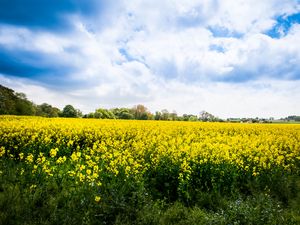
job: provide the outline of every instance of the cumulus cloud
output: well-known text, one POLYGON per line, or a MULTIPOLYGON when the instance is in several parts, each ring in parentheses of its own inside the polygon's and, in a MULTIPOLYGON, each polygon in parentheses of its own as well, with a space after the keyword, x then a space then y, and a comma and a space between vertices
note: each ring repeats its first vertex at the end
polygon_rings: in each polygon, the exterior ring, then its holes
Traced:
POLYGON ((196 113, 202 110, 207 110, 224 117, 232 115, 274 115, 276 111, 280 117, 285 113, 300 113, 300 108, 289 99, 300 96, 294 84, 299 84, 299 75, 300 45, 298 40, 300 33, 299 17, 300 3, 292 0, 250 1, 239 0, 235 1, 223 0, 181 1, 177 0, 155 1, 118 1, 118 5, 106 1, 66 1, 62 4, 43 5, 40 1, 31 0, 25 4, 20 1, 0 2, 0 82, 24 92, 37 103, 44 101, 61 107, 69 102, 86 112, 92 111, 99 106, 106 107, 129 106, 140 103, 147 105, 152 111, 164 108, 173 109, 181 113, 196 113), (274 107, 276 102, 281 102, 285 107, 274 107), (284 27, 284 32, 279 36, 280 27, 284 27), (17 7, 12 7, 13 2, 17 7))

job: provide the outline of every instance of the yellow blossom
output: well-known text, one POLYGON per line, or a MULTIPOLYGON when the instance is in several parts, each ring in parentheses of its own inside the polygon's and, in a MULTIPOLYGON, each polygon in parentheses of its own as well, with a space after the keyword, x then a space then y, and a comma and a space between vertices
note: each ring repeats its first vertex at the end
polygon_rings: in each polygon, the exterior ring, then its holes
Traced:
POLYGON ((53 158, 57 155, 58 149, 59 148, 54 148, 56 149, 51 149, 50 152, 50 156, 53 158))
POLYGON ((99 196, 95 196, 95 202, 97 202, 98 203, 101 199, 101 197, 99 196))
POLYGON ((34 158, 32 154, 30 153, 26 158, 26 162, 28 163, 32 163, 34 158))

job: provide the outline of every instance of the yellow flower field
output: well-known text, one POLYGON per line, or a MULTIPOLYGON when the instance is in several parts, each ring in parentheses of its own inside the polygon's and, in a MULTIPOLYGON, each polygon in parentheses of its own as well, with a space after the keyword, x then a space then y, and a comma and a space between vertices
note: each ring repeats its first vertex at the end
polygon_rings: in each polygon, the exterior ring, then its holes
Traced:
POLYGON ((28 117, 0 116, 0 147, 1 177, 9 165, 15 165, 18 176, 22 183, 31 193, 48 180, 63 182, 75 190, 84 186, 90 191, 92 204, 100 204, 113 198, 111 194, 112 183, 142 185, 146 193, 156 198, 166 198, 171 200, 194 200, 196 191, 215 191, 226 194, 239 190, 243 191, 247 188, 246 184, 253 183, 263 190, 268 190, 274 188, 274 179, 284 175, 299 175, 300 165, 300 125, 247 124, 184 122, 141 121, 48 118, 28 117))
POLYGON ((33 173, 37 172, 44 173, 48 176, 53 176, 62 168, 66 169, 63 164, 69 164, 68 171, 64 172, 79 182, 87 182, 91 184, 101 184, 101 172, 104 171, 117 176, 120 172, 138 179, 147 171, 156 169, 164 158, 170 159, 170 163, 181 166, 178 179, 187 179, 193 171, 192 165, 200 165, 210 163, 214 165, 225 164, 230 164, 236 167, 241 171, 251 172, 252 176, 258 176, 262 171, 271 170, 275 167, 279 167, 288 172, 292 172, 298 169, 300 158, 300 125, 281 125, 202 123, 182 122, 129 121, 72 119, 50 119, 31 117, 20 117, 6 116, 0 118, 0 141, 1 149, 0 156, 8 160, 23 161, 30 165, 33 173))

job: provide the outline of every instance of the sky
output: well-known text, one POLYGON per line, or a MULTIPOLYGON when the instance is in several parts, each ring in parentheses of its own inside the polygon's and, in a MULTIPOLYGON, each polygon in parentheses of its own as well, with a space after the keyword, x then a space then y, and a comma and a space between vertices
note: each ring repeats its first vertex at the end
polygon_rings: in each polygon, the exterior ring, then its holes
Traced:
POLYGON ((238 117, 273 117, 278 118, 290 115, 300 115, 300 0, 294 0, 166 0, 133 0, 129 1, 113 0, 0 0, 0 84, 26 94, 28 98, 37 104, 46 102, 62 109, 66 104, 71 104, 85 113, 92 112, 97 108, 130 107, 142 103, 152 112, 165 109, 179 113, 197 114, 204 110, 221 118, 238 117))

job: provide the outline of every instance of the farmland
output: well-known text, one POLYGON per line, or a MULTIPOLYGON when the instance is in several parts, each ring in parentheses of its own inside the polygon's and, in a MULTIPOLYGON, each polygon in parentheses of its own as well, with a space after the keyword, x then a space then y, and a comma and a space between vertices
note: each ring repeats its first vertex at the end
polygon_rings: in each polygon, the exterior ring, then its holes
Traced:
POLYGON ((59 223, 72 224, 227 224, 236 222, 236 224, 299 224, 300 148, 300 124, 240 124, 218 123, 152 121, 136 121, 52 118, 0 116, 0 223, 5 224, 55 224, 59 223))

